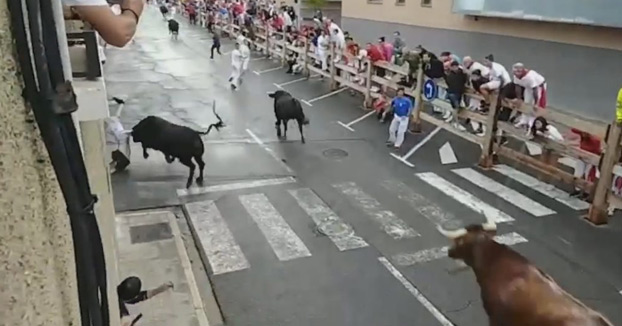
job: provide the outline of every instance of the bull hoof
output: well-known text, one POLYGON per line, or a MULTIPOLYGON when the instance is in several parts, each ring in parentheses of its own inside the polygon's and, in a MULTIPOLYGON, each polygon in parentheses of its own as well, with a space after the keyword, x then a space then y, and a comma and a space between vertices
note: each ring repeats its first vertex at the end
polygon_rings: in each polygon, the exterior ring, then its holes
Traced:
POLYGON ((302 143, 305 144, 306 143, 305 139, 302 139, 302 143))
POLYGON ((191 180, 190 182, 187 182, 186 187, 186 189, 190 188, 192 184, 191 180))
POLYGON ((203 181, 205 181, 201 178, 197 178, 196 181, 196 182, 199 186, 203 186, 203 181))
POLYGON ((147 159, 149 156, 149 154, 145 153, 143 155, 144 159, 147 159))

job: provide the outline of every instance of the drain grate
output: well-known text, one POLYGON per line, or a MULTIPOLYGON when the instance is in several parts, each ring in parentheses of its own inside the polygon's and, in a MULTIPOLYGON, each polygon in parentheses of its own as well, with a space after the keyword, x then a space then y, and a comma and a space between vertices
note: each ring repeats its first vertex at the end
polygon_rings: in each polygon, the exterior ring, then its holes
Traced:
POLYGON ((326 158, 338 159, 347 157, 349 154, 345 150, 334 148, 330 149, 328 149, 323 151, 323 156, 328 157, 326 158))
POLYGON ((132 244, 141 243, 152 242, 162 240, 169 239, 173 237, 171 229, 169 223, 157 223, 155 224, 144 225, 134 226, 130 227, 130 236, 132 244))

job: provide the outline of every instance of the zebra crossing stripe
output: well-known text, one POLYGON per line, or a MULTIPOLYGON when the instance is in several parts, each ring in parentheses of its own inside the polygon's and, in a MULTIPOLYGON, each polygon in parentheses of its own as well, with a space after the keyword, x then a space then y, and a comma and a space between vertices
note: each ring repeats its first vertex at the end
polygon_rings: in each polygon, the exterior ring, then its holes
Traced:
POLYGON ((209 200, 185 204, 185 207, 201 246, 212 269, 214 275, 222 274, 246 269, 250 267, 248 262, 227 226, 214 201, 209 200))
POLYGON ((494 170, 526 186, 567 206, 576 210, 581 210, 588 209, 590 204, 577 198, 573 198, 567 193, 553 185, 542 182, 531 176, 506 165, 495 165, 494 170))
POLYGON ((311 256, 311 253, 299 237, 294 232, 263 193, 244 195, 238 197, 241 203, 258 226, 279 260, 286 261, 311 256))
POLYGON ((556 212, 527 197, 516 191, 470 168, 453 169, 451 171, 481 188, 490 192, 498 196, 521 209, 533 215, 538 217, 555 214, 556 212))
POLYGON ((397 194, 398 198, 406 202, 413 209, 435 224, 439 224, 448 229, 461 227, 464 224, 452 214, 444 210, 413 190, 402 182, 395 180, 387 180, 381 183, 383 187, 390 192, 397 194))
POLYGON ((352 227, 344 222, 309 188, 295 189, 288 191, 296 200, 300 206, 311 218, 315 223, 319 231, 326 235, 335 245, 341 251, 367 247, 368 245, 364 239, 356 235, 352 227))
MULTIPOLYGON (((434 248, 421 250, 414 253, 405 253, 394 255, 391 260, 400 266, 410 266, 444 258, 446 259, 449 247, 447 246, 434 248)), ((510 246, 528 242, 528 240, 516 232, 513 232, 494 237, 494 240, 499 243, 510 246)))
POLYGON ((384 209, 379 202, 356 186, 355 182, 344 182, 346 183, 334 184, 332 186, 340 191, 345 195, 358 207, 380 225, 384 232, 397 240, 407 238, 412 238, 420 235, 392 212, 384 209))
POLYGON ((464 190, 458 187, 434 173, 430 172, 425 173, 417 173, 416 176, 435 188, 475 211, 485 216, 487 220, 493 221, 496 223, 510 222, 515 220, 511 216, 491 206, 464 190))

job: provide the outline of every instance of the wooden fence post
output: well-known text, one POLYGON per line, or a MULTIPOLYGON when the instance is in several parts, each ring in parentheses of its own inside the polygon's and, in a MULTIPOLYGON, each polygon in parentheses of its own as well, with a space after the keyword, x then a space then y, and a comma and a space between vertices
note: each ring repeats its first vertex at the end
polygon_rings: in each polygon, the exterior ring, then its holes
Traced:
POLYGON ((364 106, 367 108, 372 106, 372 102, 373 100, 371 94, 371 88, 372 82, 371 78, 372 76, 373 64, 369 59, 366 58, 362 59, 367 65, 365 76, 366 80, 365 81, 365 99, 364 106))
POLYGON ((423 100, 422 96, 423 88, 424 77, 423 70, 423 64, 420 59, 419 66, 417 72, 416 84, 415 93, 415 109, 412 114, 412 118, 410 126, 410 132, 415 133, 421 133, 421 124, 420 113, 423 108, 423 100))
POLYGON ((282 38, 282 50, 281 65, 284 66, 285 66, 287 51, 287 44, 285 36, 285 31, 281 32, 282 38))
POLYGON ((336 68, 335 63, 336 47, 334 42, 331 42, 330 56, 330 60, 329 65, 330 64, 329 68, 330 76, 330 89, 334 91, 337 87, 337 83, 335 79, 336 68))
POLYGON ((266 26, 265 29, 265 36, 266 41, 265 43, 266 55, 269 59, 270 57, 270 35, 269 26, 266 26))
POLYGON ((590 207, 587 218, 589 221, 597 225, 606 224, 608 221, 608 200, 609 190, 612 183, 612 179, 613 169, 618 160, 620 152, 620 144, 622 133, 622 126, 619 125, 614 121, 610 128, 608 135, 606 150, 603 157, 602 164, 600 168, 600 177, 595 186, 594 198, 590 207))
POLYGON ((496 91, 491 94, 490 103, 491 106, 487 116, 485 133, 482 142, 482 149, 480 158, 478 163, 482 168, 488 169, 492 167, 493 163, 494 145, 496 138, 496 133, 498 116, 497 111, 498 113, 499 107, 497 106, 499 93, 496 91))
POLYGON ((309 47, 310 49, 309 41, 308 37, 305 37, 304 42, 303 59, 304 74, 305 74, 307 78, 309 78, 311 74, 308 66, 309 62, 309 47))

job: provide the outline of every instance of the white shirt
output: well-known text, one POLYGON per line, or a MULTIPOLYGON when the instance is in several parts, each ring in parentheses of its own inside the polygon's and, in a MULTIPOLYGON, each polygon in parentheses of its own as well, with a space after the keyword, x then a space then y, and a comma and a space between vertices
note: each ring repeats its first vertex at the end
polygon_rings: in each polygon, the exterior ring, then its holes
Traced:
POLYGON ((62 0, 62 4, 66 6, 108 6, 108 4, 106 0, 62 0))
POLYGON ((284 21, 284 25, 287 26, 292 26, 293 24, 291 17, 288 13, 286 13, 286 12, 282 14, 282 17, 284 21))
POLYGON ((490 75, 490 71, 487 67, 482 64, 478 62, 474 61, 468 69, 466 69, 467 74, 470 75, 476 70, 480 70, 481 74, 481 76, 488 76, 490 75))
POLYGON ((557 128, 551 125, 547 125, 545 135, 546 138, 556 141, 561 142, 565 141, 562 135, 558 130, 557 128))
POLYGON ((318 47, 320 51, 327 51, 329 46, 329 39, 327 36, 323 36, 321 34, 318 38, 318 47))
POLYGON ((250 60, 250 51, 249 47, 245 44, 241 44, 240 47, 239 51, 241 56, 242 61, 246 61, 250 60))
POLYGON ((336 31, 341 34, 343 34, 342 30, 339 27, 336 23, 332 22, 331 23, 328 28, 330 33, 330 35, 335 35, 335 33, 336 31))
POLYGON ((519 79, 515 75, 512 81, 516 84, 525 88, 525 90, 530 90, 539 86, 543 84, 545 81, 544 77, 535 71, 533 70, 529 70, 526 75, 519 79))
POLYGON ((507 84, 511 82, 512 80, 508 72, 504 66, 496 62, 492 62, 492 66, 490 72, 490 79, 492 80, 496 80, 500 81, 502 86, 507 84))
POLYGON ((239 49, 234 49, 231 54, 231 65, 237 68, 241 67, 242 61, 242 55, 239 49))

